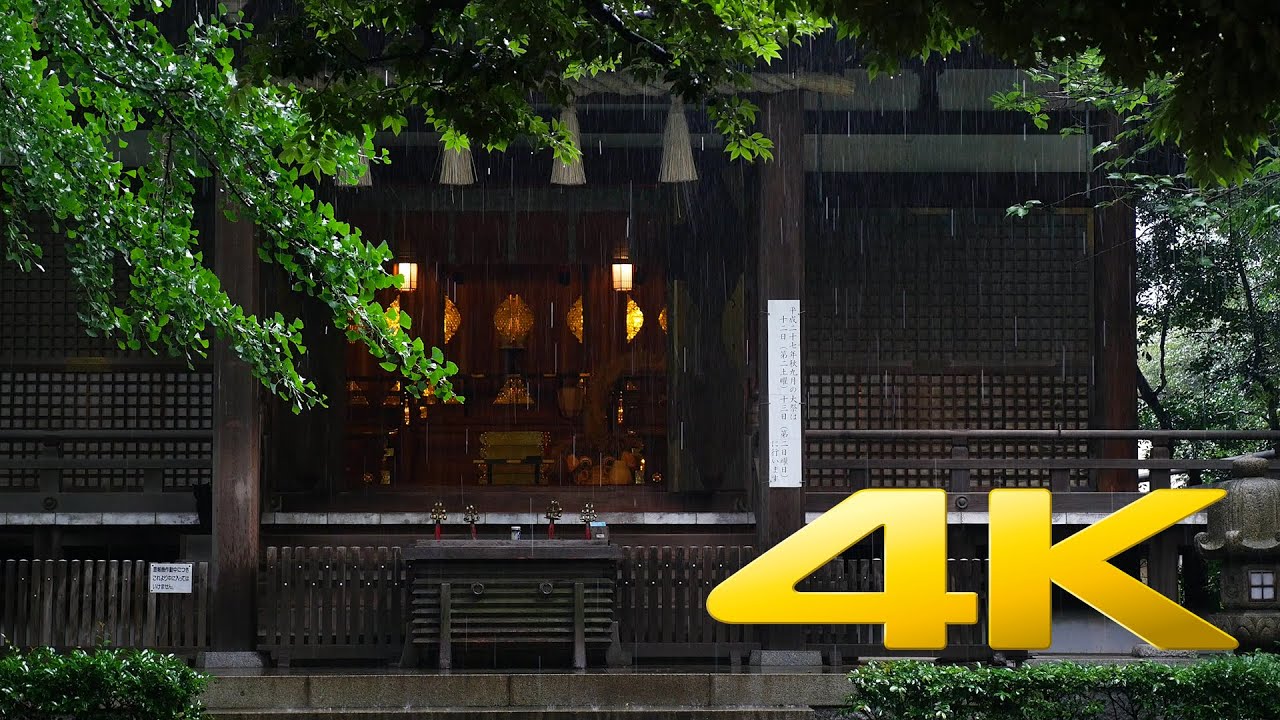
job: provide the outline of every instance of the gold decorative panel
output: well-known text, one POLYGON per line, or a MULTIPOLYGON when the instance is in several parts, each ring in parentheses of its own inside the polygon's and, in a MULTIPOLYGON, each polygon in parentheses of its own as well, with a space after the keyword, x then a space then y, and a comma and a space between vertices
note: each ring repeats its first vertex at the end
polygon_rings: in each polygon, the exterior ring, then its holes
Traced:
POLYGON ((525 339, 533 327, 534 317, 530 308, 518 294, 510 294, 498 307, 494 315, 494 323, 504 347, 522 347, 525 339))
POLYGON ((571 332, 580 343, 584 343, 584 321, 583 298, 579 297, 570 308, 566 316, 566 322, 571 332))
POLYGON ((452 299, 446 296, 445 301, 443 325, 444 335, 444 343, 449 343, 459 328, 462 320, 460 312, 452 299))
POLYGON ((626 314, 626 324, 627 342, 633 341, 643 327, 644 321, 644 315, 638 304, 628 294, 626 314))

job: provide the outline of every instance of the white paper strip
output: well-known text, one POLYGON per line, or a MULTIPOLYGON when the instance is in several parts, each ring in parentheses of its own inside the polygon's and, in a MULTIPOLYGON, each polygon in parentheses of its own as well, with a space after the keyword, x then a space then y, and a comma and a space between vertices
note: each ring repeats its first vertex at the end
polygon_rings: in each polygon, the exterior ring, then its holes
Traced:
POLYGON ((769 488, 802 487, 801 361, 800 348, 800 300, 781 300, 769 299, 768 304, 768 406, 769 488))

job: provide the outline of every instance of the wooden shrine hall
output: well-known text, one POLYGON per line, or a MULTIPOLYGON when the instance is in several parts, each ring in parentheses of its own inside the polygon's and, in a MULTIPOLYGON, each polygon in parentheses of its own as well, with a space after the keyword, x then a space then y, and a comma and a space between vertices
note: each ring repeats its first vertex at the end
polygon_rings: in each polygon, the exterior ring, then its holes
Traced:
MULTIPOLYGON (((983 588, 987 490, 999 487, 1050 487, 1058 534, 1089 524, 1138 497, 1140 468, 1152 487, 1168 486, 1171 471, 1225 468, 1221 459, 1169 458, 1170 434, 1137 431, 1134 214, 1118 203, 1102 210, 1089 150, 1114 134, 1114 123, 1094 112, 1084 134, 1059 134, 1084 115, 1056 109, 1045 132, 1021 114, 993 110, 989 96, 1009 89, 1021 75, 972 52, 872 79, 839 47, 815 42, 752 76, 761 129, 774 143, 772 162, 731 162, 700 108, 674 103, 664 89, 606 75, 582 86, 572 117, 580 129, 581 166, 567 167, 526 148, 448 158, 437 135, 419 130, 377 139, 393 158, 360 186, 325 185, 323 195, 372 242, 387 241, 404 282, 379 299, 411 316, 413 332, 458 365, 459 404, 410 395, 313 302, 292 294, 277 268, 257 264, 254 228, 226 220, 206 198, 201 236, 230 294, 250 310, 303 318, 309 351, 300 368, 330 399, 328 408, 292 415, 223 350, 194 367, 122 351, 82 332, 59 241, 50 237, 47 272, 28 274, 0 265, 0 629, 21 644, 77 645, 79 624, 110 620, 130 642, 190 652, 262 650, 280 661, 334 658, 400 661, 419 639, 422 663, 443 663, 445 637, 455 638, 450 663, 466 664, 464 624, 442 620, 502 591, 501 551, 476 549, 521 535, 521 542, 602 543, 609 551, 562 550, 545 598, 567 613, 554 624, 594 664, 609 646, 628 658, 743 657, 755 649, 806 649, 836 660, 876 652, 879 628, 719 626, 700 604, 717 581, 861 487, 940 487, 948 491, 955 587, 983 588), (131 609, 145 603, 144 562, 191 561, 197 573, 192 594, 162 598, 148 633, 130 633, 131 609), (39 600, 40 588, 72 579, 119 602, 116 612, 39 600), (796 332, 770 325, 780 301, 796 301, 796 332), (470 558, 489 580, 448 569, 447 559, 470 558), (1047 209, 1011 218, 1006 207, 1039 199, 1047 209), (458 553, 431 550, 437 531, 458 553), (602 523, 608 538, 589 541, 591 521, 602 523), (416 626, 409 608, 433 608, 416 626), (1148 457, 1139 460, 1139 440, 1154 442, 1148 457)), ((1134 550, 1123 561, 1154 587, 1177 598, 1179 556, 1186 573, 1195 517, 1134 550)), ((1064 600, 1055 651, 1127 651, 1134 638, 1064 600)), ((813 589, 871 590, 883 581, 875 536, 834 560, 811 579, 813 589)), ((981 626, 954 629, 958 648, 985 648, 981 626)))

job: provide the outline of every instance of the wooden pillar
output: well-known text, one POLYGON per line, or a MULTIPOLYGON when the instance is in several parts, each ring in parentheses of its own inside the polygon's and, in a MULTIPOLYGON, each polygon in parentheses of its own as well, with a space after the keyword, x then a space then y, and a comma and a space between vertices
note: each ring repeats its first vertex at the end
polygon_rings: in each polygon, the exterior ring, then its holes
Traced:
MULTIPOLYGON (((759 161, 757 256, 758 343, 754 358, 758 375, 760 432, 758 463, 759 500, 756 510, 758 543, 761 550, 769 549, 804 526, 804 488, 770 488, 769 483, 768 356, 768 300, 801 300, 801 319, 804 311, 804 246, 805 210, 803 100, 800 91, 790 91, 767 96, 762 106, 763 132, 774 142, 773 161, 759 161)), ((801 642, 800 628, 796 626, 770 626, 765 633, 765 649, 784 650, 798 648, 801 642)))
POLYGON ((1175 602, 1179 601, 1178 576, 1179 542, 1183 533, 1181 525, 1166 529, 1148 540, 1147 570, 1149 587, 1175 602))
MULTIPOLYGON (((252 376, 249 366, 239 359, 226 342, 215 341, 213 353, 215 392, 213 458, 213 565, 212 649, 216 651, 250 651, 255 649, 255 625, 256 577, 259 558, 261 433, 262 429, 259 402, 259 382, 252 376)), ((258 312, 258 265, 252 224, 245 221, 231 222, 218 207, 214 228, 214 268, 228 296, 252 315, 258 312)))
MULTIPOLYGON (((1136 221, 1133 207, 1121 201, 1097 211, 1094 251, 1094 387, 1091 426, 1096 429, 1135 429, 1137 424, 1136 301, 1136 221)), ((1100 470, 1097 475, 1097 491, 1137 492, 1137 473, 1133 470, 1100 470)), ((1099 443, 1098 450, 1102 458, 1137 458, 1136 440, 1107 440, 1099 443)), ((1119 119, 1113 115, 1109 119, 1099 140, 1113 139, 1119 130, 1119 119)), ((1095 177, 1095 182, 1104 182, 1103 178, 1095 177)))

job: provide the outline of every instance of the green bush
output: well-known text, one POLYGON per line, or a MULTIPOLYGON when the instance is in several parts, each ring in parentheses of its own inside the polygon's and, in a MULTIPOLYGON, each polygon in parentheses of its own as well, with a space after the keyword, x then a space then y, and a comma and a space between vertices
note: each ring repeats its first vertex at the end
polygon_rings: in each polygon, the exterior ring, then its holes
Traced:
POLYGON ((198 698, 207 680, 176 657, 152 651, 101 649, 90 652, 78 650, 64 655, 48 649, 37 649, 27 653, 15 652, 0 656, 0 718, 12 720, 194 720, 204 717, 198 698))
POLYGON ((1223 656, 1178 667, 1152 662, 1106 665, 1083 665, 1069 662, 1029 665, 1015 669, 985 666, 936 665, 919 661, 873 662, 849 674, 853 688, 847 712, 873 720, 1089 720, 1269 720, 1280 718, 1280 656, 1259 653, 1239 656, 1223 656))

